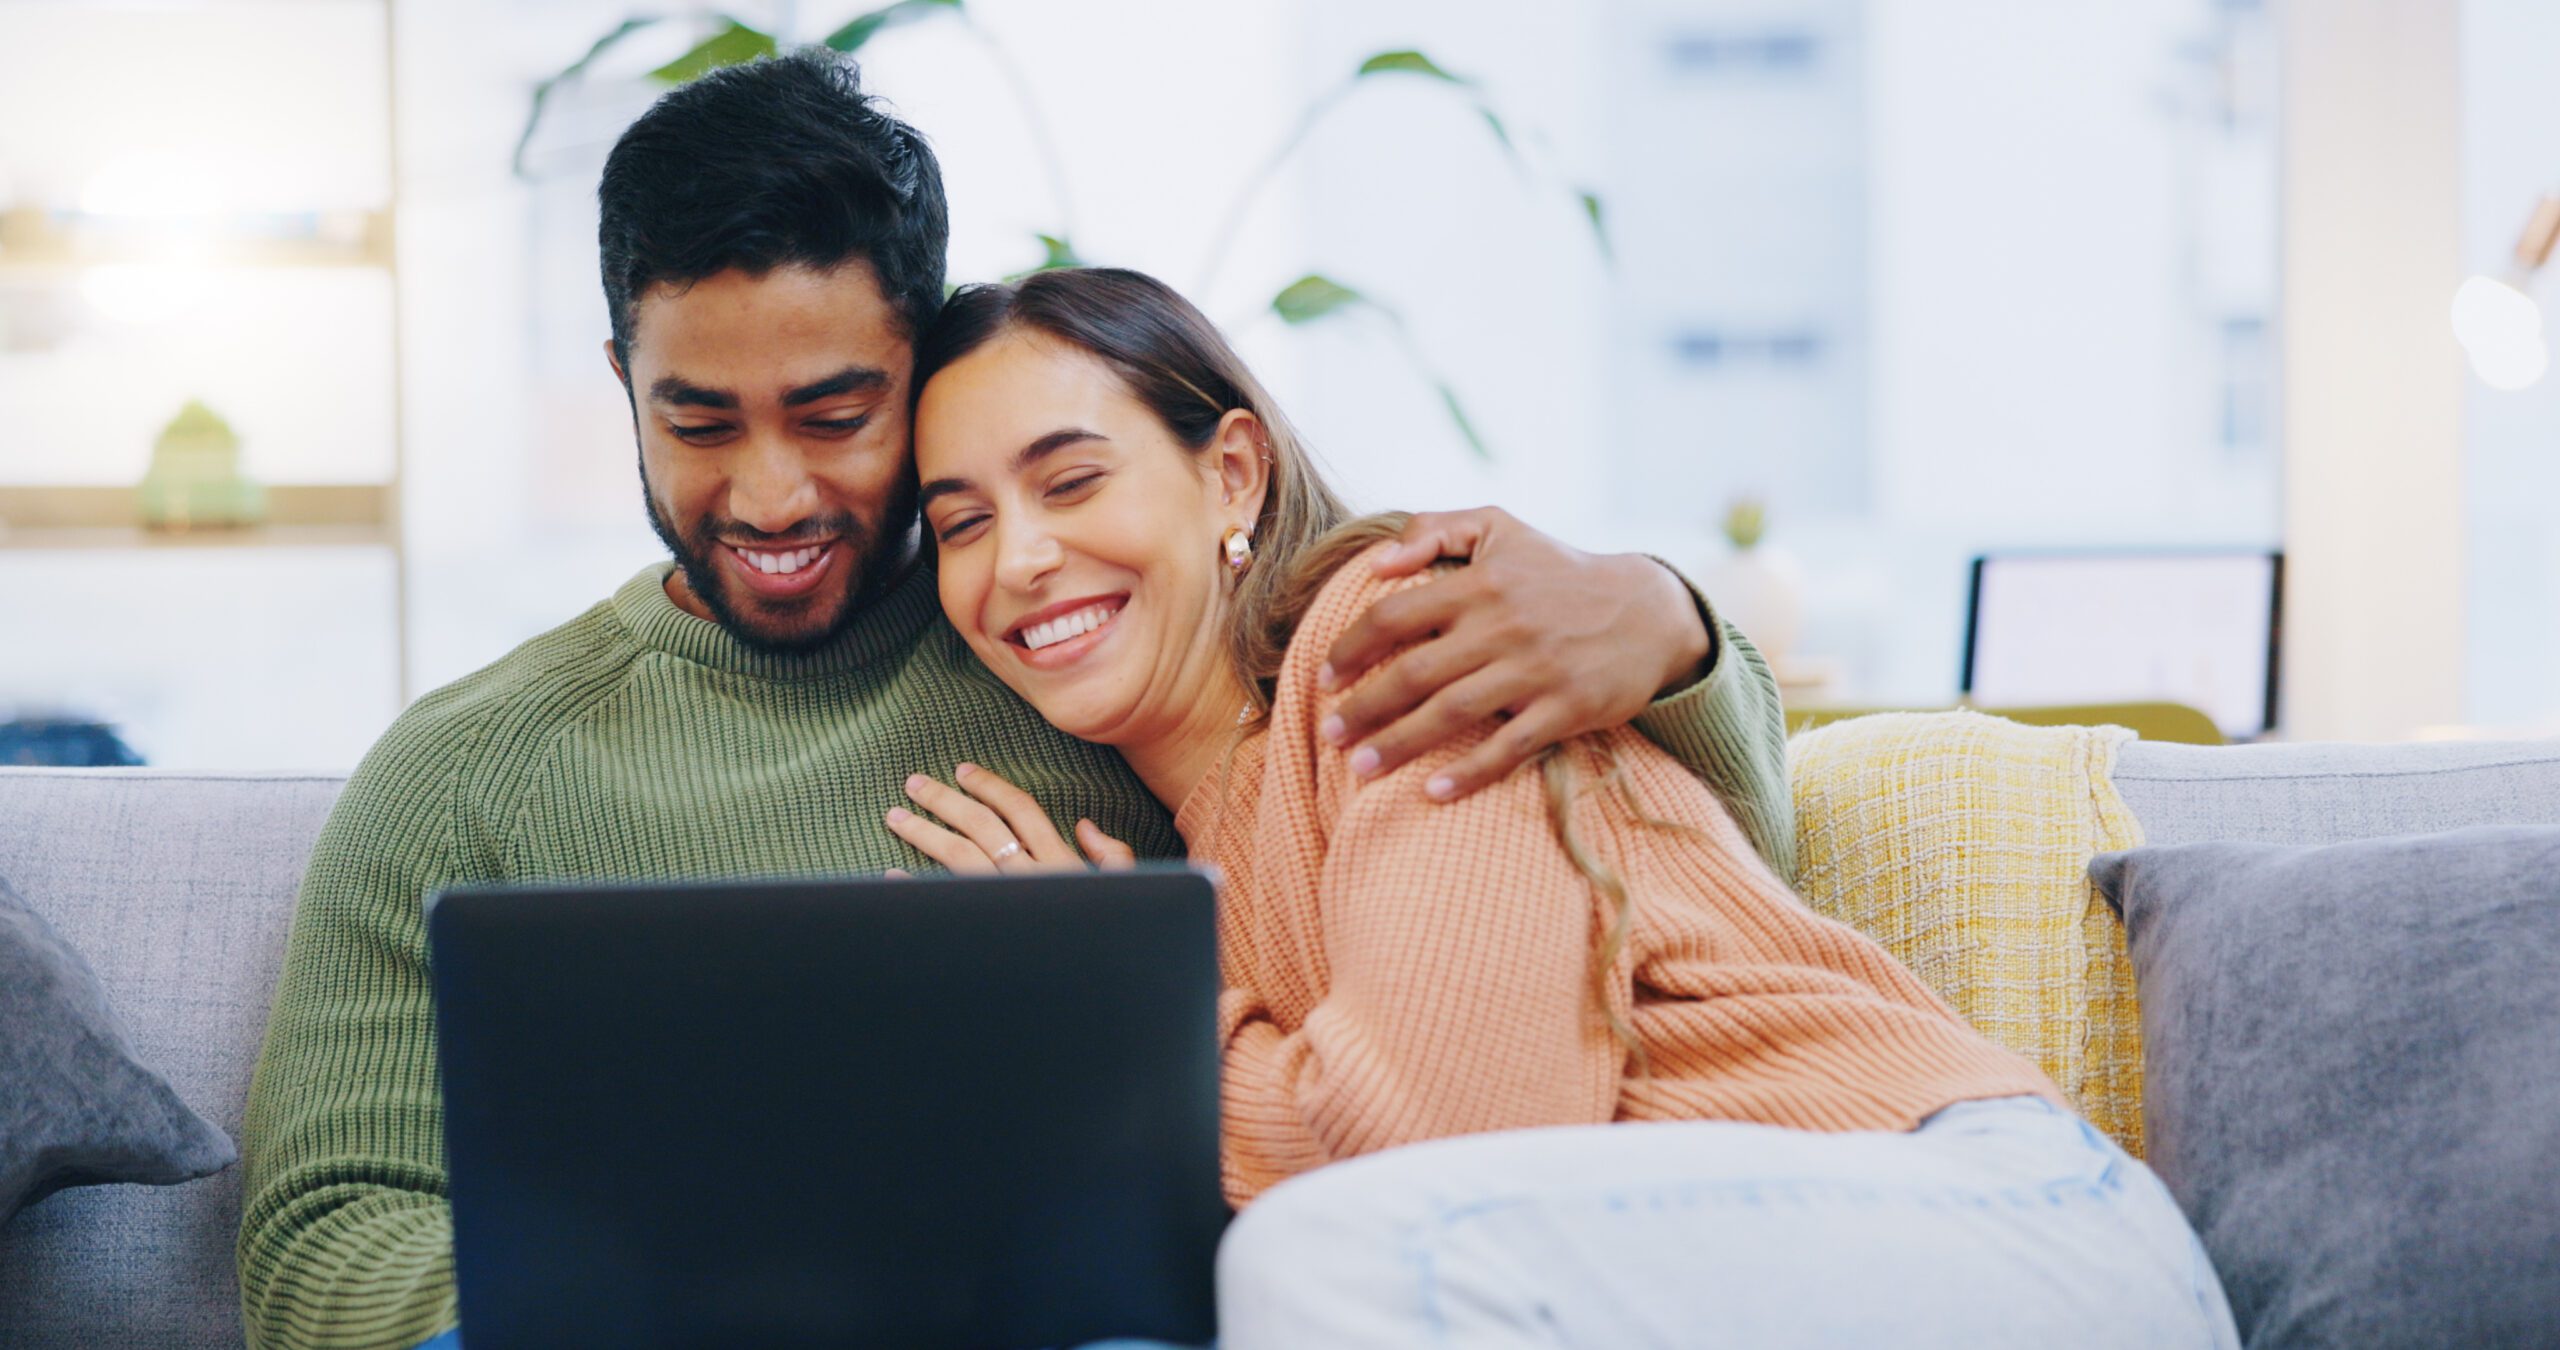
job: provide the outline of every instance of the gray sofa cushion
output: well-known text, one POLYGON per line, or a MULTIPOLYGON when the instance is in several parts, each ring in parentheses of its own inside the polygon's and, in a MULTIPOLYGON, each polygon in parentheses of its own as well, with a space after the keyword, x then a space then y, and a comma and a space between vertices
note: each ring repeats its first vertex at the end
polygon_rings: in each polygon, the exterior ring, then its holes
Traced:
POLYGON ((2560 1320, 2560 998, 2560 827, 2486 827, 2320 847, 2214 842, 2101 855, 2090 871, 2124 916, 2143 1010, 2149 1159, 2197 1226, 2251 1348, 2542 1344, 2560 1320))
MULTIPOLYGON (((342 780, 332 777, 0 768, 0 868, 28 905, 89 959, 140 1060, 160 1071, 188 1103, 236 1139, 302 869, 342 780)), ((242 1343, 234 1262, 241 1169, 178 1187, 87 1187, 56 1194, 0 1228, 0 1343, 12 1350, 49 1350, 53 1347, 236 1350, 242 1343)))
POLYGON ((228 1167, 238 1156, 230 1138, 194 1113, 161 1076, 137 1061, 96 977, 86 961, 0 879, 0 1226, 23 1208, 71 1186, 124 1183, 167 1185, 194 1180, 228 1167))
POLYGON ((2321 743, 2210 747, 2136 741, 2122 747, 2111 779, 2143 827, 2144 842, 2155 845, 2215 840, 2310 844, 2442 831, 2488 824, 2560 824, 2560 740, 2541 742, 2428 742, 2397 744, 2321 743))

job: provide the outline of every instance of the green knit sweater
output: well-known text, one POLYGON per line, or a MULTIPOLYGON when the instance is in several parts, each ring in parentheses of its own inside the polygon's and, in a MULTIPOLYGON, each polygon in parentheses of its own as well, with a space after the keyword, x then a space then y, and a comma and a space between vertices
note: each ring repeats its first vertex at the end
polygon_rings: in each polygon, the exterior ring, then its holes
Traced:
MULTIPOLYGON (((1084 815, 1146 855, 1180 854, 1169 819, 1115 753, 1058 734, 982 667, 940 619, 931 569, 920 567, 826 648, 792 657, 758 653, 671 604, 663 563, 643 571, 606 602, 409 708, 367 756, 335 805, 305 877, 245 1124, 246 1181, 238 1255, 245 1327, 253 1347, 410 1347, 456 1324, 456 1307, 422 898, 461 882, 861 873, 930 866, 880 823, 910 771, 945 776, 964 757, 1024 786, 1064 824, 1084 815)), ((1642 728, 1712 780, 1783 873, 1793 855, 1776 689, 1755 652, 1720 624, 1721 654, 1709 677, 1647 712, 1642 728)))

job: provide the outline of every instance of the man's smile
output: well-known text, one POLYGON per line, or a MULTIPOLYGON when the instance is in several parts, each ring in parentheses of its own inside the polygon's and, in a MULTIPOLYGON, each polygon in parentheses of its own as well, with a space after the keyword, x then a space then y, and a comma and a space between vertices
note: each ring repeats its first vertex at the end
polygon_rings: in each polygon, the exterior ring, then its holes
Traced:
POLYGON ((744 546, 722 542, 715 546, 730 572, 749 593, 762 599, 780 600, 803 596, 822 583, 833 572, 842 549, 842 541, 832 539, 785 549, 744 546))

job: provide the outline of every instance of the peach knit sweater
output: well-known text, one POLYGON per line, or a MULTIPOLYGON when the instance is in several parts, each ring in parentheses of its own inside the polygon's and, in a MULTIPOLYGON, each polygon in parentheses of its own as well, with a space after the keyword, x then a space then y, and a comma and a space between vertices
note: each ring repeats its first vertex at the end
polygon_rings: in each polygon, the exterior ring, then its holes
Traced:
POLYGON ((2019 1094, 2061 1095, 2030 1063, 1988 1042, 1871 940, 1806 908, 1759 859, 1719 800, 1666 753, 1625 729, 1575 742, 1575 829, 1634 896, 1638 917, 1605 988, 1643 1048, 1649 1073, 1640 1074, 1592 998, 1589 963, 1612 910, 1555 838, 1541 772, 1529 767, 1455 805, 1428 801, 1422 784, 1474 743, 1471 737, 1363 784, 1314 730, 1341 695, 1318 689, 1313 669, 1335 637, 1384 591, 1364 558, 1342 568, 1305 617, 1284 662, 1269 723, 1183 803, 1176 820, 1194 858, 1220 868, 1226 1190, 1237 1206, 1297 1172, 1390 1146, 1479 1131, 1621 1120, 1726 1119, 1812 1130, 1905 1130, 1955 1101, 2019 1094), (1619 795, 1595 787, 1604 756, 1613 757, 1644 813, 1696 833, 1645 825, 1619 795))

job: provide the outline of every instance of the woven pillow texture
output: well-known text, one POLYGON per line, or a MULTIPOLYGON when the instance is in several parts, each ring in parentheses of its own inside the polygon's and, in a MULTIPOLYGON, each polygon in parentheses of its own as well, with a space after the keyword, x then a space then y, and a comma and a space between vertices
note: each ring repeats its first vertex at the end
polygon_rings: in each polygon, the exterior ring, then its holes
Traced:
POLYGON ((2029 1058, 2064 1090, 2080 1112, 2137 1158, 2143 1153, 2142 1064, 2138 1009, 2122 925, 2086 873, 2092 856, 2139 845, 2140 826, 2110 782, 2116 751, 2133 734, 2115 727, 2032 727, 1972 712, 1879 714, 1835 723, 1793 738, 1788 755, 1798 834, 1798 891, 1812 907, 1875 938, 1990 1039, 2029 1058))

